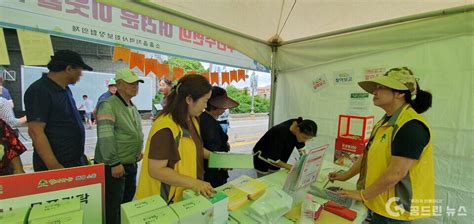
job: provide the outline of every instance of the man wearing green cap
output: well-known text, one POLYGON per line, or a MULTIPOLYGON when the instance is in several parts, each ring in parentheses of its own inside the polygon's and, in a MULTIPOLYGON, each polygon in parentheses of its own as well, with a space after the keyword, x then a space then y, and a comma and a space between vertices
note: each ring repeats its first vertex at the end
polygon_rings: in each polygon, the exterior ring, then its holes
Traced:
POLYGON ((143 82, 136 73, 128 69, 117 70, 115 79, 117 87, 117 93, 98 105, 97 116, 97 134, 98 138, 95 153, 95 162, 105 163, 106 189, 106 223, 120 223, 120 204, 132 201, 136 188, 137 163, 141 158, 141 152, 143 144, 143 136, 140 115, 135 105, 132 103, 131 99, 138 94, 139 84, 143 82))

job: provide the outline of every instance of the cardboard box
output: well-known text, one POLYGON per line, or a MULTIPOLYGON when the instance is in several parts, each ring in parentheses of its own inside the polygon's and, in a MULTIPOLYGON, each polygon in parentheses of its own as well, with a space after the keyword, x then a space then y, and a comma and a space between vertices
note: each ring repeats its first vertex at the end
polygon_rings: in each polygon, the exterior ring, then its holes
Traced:
POLYGON ((167 206, 156 210, 149 211, 149 212, 138 215, 131 218, 129 223, 138 224, 180 224, 179 219, 175 212, 169 207, 167 206))
POLYGON ((213 209, 213 205, 209 200, 202 196, 198 196, 187 200, 180 201, 169 206, 175 212, 179 219, 180 223, 206 224, 212 222, 213 209))
POLYGON ((221 192, 216 192, 209 200, 213 205, 213 215, 212 220, 213 218, 213 224, 226 224, 228 220, 229 214, 227 207, 228 208, 229 199, 227 195, 225 193, 221 192))
POLYGON ((363 155, 367 141, 363 142, 352 141, 345 138, 336 138, 335 146, 334 163, 338 165, 347 167, 351 167, 355 161, 356 161, 363 155))
MULTIPOLYGON (((227 223, 229 215, 228 208, 229 201, 229 197, 223 192, 217 192, 211 197, 207 199, 213 204, 213 215, 212 219, 213 219, 212 223, 215 224, 223 224, 227 223)), ((183 191, 183 200, 192 199, 190 198, 198 197, 200 194, 193 191, 189 189, 187 189, 183 191)))
POLYGON ((137 200, 122 204, 121 207, 121 223, 123 224, 134 223, 130 221, 134 216, 135 216, 150 212, 151 211, 157 210, 163 207, 167 206, 167 204, 162 197, 158 195, 154 195, 140 200, 137 200))
POLYGON ((77 211, 63 214, 62 215, 54 216, 42 219, 36 219, 31 222, 33 224, 82 224, 83 222, 84 212, 81 210, 77 211))
POLYGON ((29 209, 30 208, 18 208, 11 211, 4 212, 0 213, 0 223, 18 224, 22 224, 26 223, 28 215, 29 209))
POLYGON ((183 191, 182 201, 183 200, 185 200, 190 199, 196 197, 200 195, 199 193, 195 192, 194 191, 190 189, 187 189, 183 191))
POLYGON ((28 219, 28 223, 33 223, 31 222, 38 219, 42 219, 54 216, 56 216, 77 211, 81 210, 81 207, 80 198, 74 198, 72 199, 62 200, 55 202, 48 203, 44 203, 40 205, 36 205, 31 208, 31 211, 28 219))

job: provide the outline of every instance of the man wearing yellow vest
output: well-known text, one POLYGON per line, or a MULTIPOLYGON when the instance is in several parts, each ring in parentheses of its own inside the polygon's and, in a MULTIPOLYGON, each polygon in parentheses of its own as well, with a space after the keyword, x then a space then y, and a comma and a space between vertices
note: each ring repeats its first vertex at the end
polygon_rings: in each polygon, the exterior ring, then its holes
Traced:
POLYGON ((167 97, 167 103, 152 125, 148 137, 146 144, 136 197, 138 199, 154 195, 159 195, 169 203, 180 201, 184 189, 190 189, 207 197, 212 196, 213 189, 210 183, 204 181, 204 159, 209 159, 210 151, 204 148, 199 127, 198 118, 207 106, 207 102, 211 96, 212 91, 212 87, 207 79, 200 75, 186 75, 178 81, 177 85, 173 87, 171 92, 167 97))
POLYGON ((352 190, 344 190, 337 192, 340 196, 362 201, 370 211, 371 216, 371 223, 410 223, 411 221, 432 216, 434 212, 435 191, 434 186, 434 174, 432 140, 432 134, 428 124, 420 114, 429 109, 432 103, 432 95, 428 92, 421 90, 411 70, 405 67, 391 69, 383 75, 372 80, 359 82, 360 86, 366 91, 374 95, 373 101, 375 105, 383 109, 387 114, 375 125, 363 156, 345 173, 330 173, 329 177, 331 181, 337 180, 345 181, 360 173, 356 191, 352 190))

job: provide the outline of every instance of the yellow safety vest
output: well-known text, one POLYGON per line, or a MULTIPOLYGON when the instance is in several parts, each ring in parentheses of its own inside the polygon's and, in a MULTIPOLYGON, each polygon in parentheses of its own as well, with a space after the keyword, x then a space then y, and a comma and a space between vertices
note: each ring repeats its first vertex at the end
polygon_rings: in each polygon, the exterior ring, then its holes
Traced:
MULTIPOLYGON (((160 130, 167 128, 170 129, 176 142, 180 158, 180 160, 174 165, 174 170, 180 174, 194 178, 197 178, 197 157, 196 146, 191 136, 187 137, 183 137, 183 131, 181 127, 173 121, 171 115, 165 115, 157 118, 153 123, 147 139, 146 146, 136 193, 136 198, 139 199, 155 195, 161 195, 161 182, 155 178, 151 177, 148 171, 149 154, 151 138, 155 134, 160 130)), ((181 200, 184 188, 174 186, 170 186, 169 196, 167 196, 168 200, 179 201, 181 200)), ((200 134, 199 124, 196 118, 192 118, 193 122, 197 132, 200 134)))
POLYGON ((365 187, 372 185, 383 173, 388 168, 391 158, 391 144, 398 130, 409 121, 414 120, 420 121, 428 128, 430 135, 430 139, 428 143, 425 147, 419 159, 414 162, 407 175, 399 182, 394 186, 364 204, 374 212, 385 217, 398 220, 415 220, 432 216, 434 213, 435 191, 434 186, 434 172, 431 130, 422 116, 415 112, 409 104, 401 107, 386 123, 383 123, 383 119, 378 122, 373 129, 372 140, 368 149, 365 153, 367 157, 366 168, 365 187), (411 204, 407 210, 399 209, 405 205, 411 204))

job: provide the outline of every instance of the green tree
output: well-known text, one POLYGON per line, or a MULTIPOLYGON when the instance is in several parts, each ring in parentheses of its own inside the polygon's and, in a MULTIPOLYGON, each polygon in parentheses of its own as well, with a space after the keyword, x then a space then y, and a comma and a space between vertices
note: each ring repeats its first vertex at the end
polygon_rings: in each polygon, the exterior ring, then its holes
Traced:
POLYGON ((259 113, 264 113, 269 112, 270 102, 270 100, 258 95, 256 95, 254 101, 254 112, 259 113))
MULTIPOLYGON (((233 86, 228 86, 226 90, 227 90, 227 94, 233 99, 237 101, 240 105, 238 107, 231 109, 231 113, 250 113, 251 111, 251 96, 246 92, 248 91, 242 91, 233 86)), ((267 99, 258 95, 254 97, 254 112, 259 113, 264 113, 269 111, 269 109, 270 101, 267 99)))
POLYGON ((184 69, 185 73, 189 72, 190 71, 195 71, 199 73, 201 73, 206 72, 206 71, 200 62, 188 59, 173 57, 169 57, 168 61, 166 61, 164 62, 170 65, 170 71, 172 74, 172 69, 175 67, 179 67, 184 69))
MULTIPOLYGON (((199 73, 206 72, 206 71, 200 62, 188 59, 181 58, 175 57, 169 57, 167 61, 164 62, 164 64, 169 64, 170 66, 170 74, 172 78, 172 75, 173 67, 179 67, 184 69, 185 73, 185 74, 190 71, 195 71, 199 73)), ((155 104, 159 103, 164 96, 161 92, 157 92, 152 100, 152 103, 155 104)), ((176 79, 173 83, 173 85, 175 85, 177 81, 176 79)))

